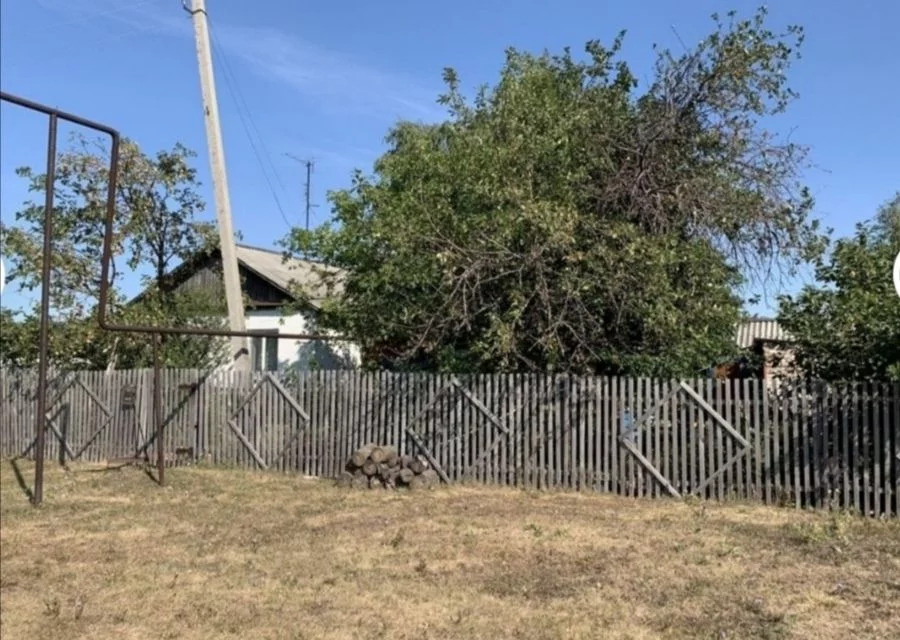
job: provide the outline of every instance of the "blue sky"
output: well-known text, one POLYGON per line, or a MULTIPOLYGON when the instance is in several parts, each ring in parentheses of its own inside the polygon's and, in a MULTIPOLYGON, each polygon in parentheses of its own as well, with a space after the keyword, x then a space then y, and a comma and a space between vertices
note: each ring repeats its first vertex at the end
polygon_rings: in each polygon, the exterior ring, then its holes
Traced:
MULTIPOLYGON (((495 80, 507 45, 534 51, 570 46, 577 52, 589 38, 609 42, 621 28, 628 31, 623 54, 643 84, 650 78, 653 42, 680 50, 679 38, 690 46, 711 30, 710 13, 733 8, 749 16, 759 3, 657 0, 643 2, 458 0, 452 3, 389 0, 318 3, 269 0, 265 3, 207 0, 213 35, 224 55, 216 69, 234 219, 246 242, 272 248, 292 224, 302 223, 304 167, 284 154, 314 158, 312 223, 327 219, 326 191, 347 186, 354 166, 367 171, 381 150, 388 127, 399 118, 437 120, 444 114, 434 100, 442 88, 440 77, 443 66, 456 67, 466 89, 495 80), (226 77, 248 106, 269 182, 248 140, 226 77)), ((198 152, 197 164, 211 215, 212 203, 196 61, 189 18, 176 0, 1 0, 0 5, 0 86, 5 90, 109 124, 153 153, 179 141, 198 152)), ((796 1, 774 2, 769 11, 773 29, 797 22, 807 29, 802 59, 794 66, 791 79, 801 98, 772 126, 811 147, 812 167, 805 176, 817 200, 816 215, 840 234, 851 234, 855 223, 868 217, 900 187, 900 63, 895 40, 900 30, 900 1, 796 1)), ((46 132, 45 121, 7 105, 2 107, 2 143, 0 147, 0 215, 8 224, 26 195, 13 170, 22 164, 42 165, 46 132)), ((3 304, 15 306, 21 299, 7 288, 3 304)), ((772 300, 753 309, 769 312, 772 300)))

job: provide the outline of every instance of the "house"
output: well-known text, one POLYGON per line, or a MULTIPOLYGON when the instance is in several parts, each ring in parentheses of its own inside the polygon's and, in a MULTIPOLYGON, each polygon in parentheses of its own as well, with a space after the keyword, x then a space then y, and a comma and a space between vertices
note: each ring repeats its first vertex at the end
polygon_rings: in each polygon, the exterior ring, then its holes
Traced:
MULTIPOLYGON (((360 361, 359 349, 355 345, 344 342, 316 340, 298 342, 286 339, 277 339, 279 334, 315 333, 316 310, 327 297, 340 294, 340 271, 315 262, 298 259, 285 260, 281 252, 246 245, 237 244, 236 253, 245 305, 245 324, 247 329, 265 331, 268 335, 249 339, 250 355, 254 370, 315 369, 341 369, 357 367, 360 361), (308 295, 308 308, 301 312, 288 308, 298 300, 292 291, 296 284, 308 295), (323 280, 323 274, 339 277, 328 280, 337 284, 330 289, 323 280)), ((217 249, 196 256, 180 265, 168 275, 170 285, 177 291, 196 288, 222 290, 221 254, 217 249)))
POLYGON ((793 338, 786 330, 782 328, 776 319, 761 317, 750 317, 740 323, 736 329, 735 341, 740 349, 749 351, 757 357, 760 363, 760 376, 765 380, 782 377, 792 377, 796 375, 795 354, 792 346, 793 338))

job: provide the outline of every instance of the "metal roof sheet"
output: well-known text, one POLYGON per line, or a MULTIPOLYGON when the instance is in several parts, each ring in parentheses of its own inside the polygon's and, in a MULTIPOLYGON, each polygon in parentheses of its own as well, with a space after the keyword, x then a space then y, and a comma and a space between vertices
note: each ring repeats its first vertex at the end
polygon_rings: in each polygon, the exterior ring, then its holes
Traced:
POLYGON ((793 339, 787 331, 783 329, 775 319, 769 318, 754 317, 743 321, 738 324, 736 331, 736 342, 740 348, 747 348, 752 346, 757 341, 789 341, 793 339))
POLYGON ((283 254, 275 251, 239 244, 236 247, 237 260, 245 267, 266 279, 276 286, 286 291, 292 291, 294 283, 308 294, 313 302, 340 295, 342 291, 342 270, 314 262, 295 258, 284 259, 283 254), (326 283, 325 276, 333 276, 326 283))

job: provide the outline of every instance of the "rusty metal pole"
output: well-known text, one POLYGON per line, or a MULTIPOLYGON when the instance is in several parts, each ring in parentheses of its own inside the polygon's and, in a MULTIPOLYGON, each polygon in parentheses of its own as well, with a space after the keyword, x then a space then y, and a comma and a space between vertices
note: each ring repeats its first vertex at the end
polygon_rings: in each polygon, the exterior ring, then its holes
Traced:
POLYGON ((51 113, 49 120, 47 161, 47 171, 45 181, 44 235, 43 242, 41 302, 39 345, 38 380, 35 422, 35 477, 32 503, 36 506, 41 504, 43 496, 46 415, 47 411, 46 401, 49 347, 49 314, 52 240, 55 168, 56 160, 57 115, 51 113))
POLYGON ((164 485, 165 464, 164 449, 164 423, 162 413, 160 345, 161 334, 153 334, 153 410, 156 427, 157 459, 157 466, 158 482, 160 486, 164 485))

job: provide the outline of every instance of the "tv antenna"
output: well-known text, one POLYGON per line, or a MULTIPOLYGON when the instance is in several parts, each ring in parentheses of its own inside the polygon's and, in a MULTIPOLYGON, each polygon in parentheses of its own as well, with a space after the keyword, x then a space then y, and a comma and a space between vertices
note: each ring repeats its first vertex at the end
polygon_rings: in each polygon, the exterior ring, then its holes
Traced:
POLYGON ((312 205, 310 193, 311 185, 311 175, 313 171, 315 163, 314 159, 302 159, 290 153, 283 154, 305 166, 306 170, 306 178, 304 191, 305 205, 305 229, 309 232, 310 222, 310 215, 311 209, 319 205, 312 205))

